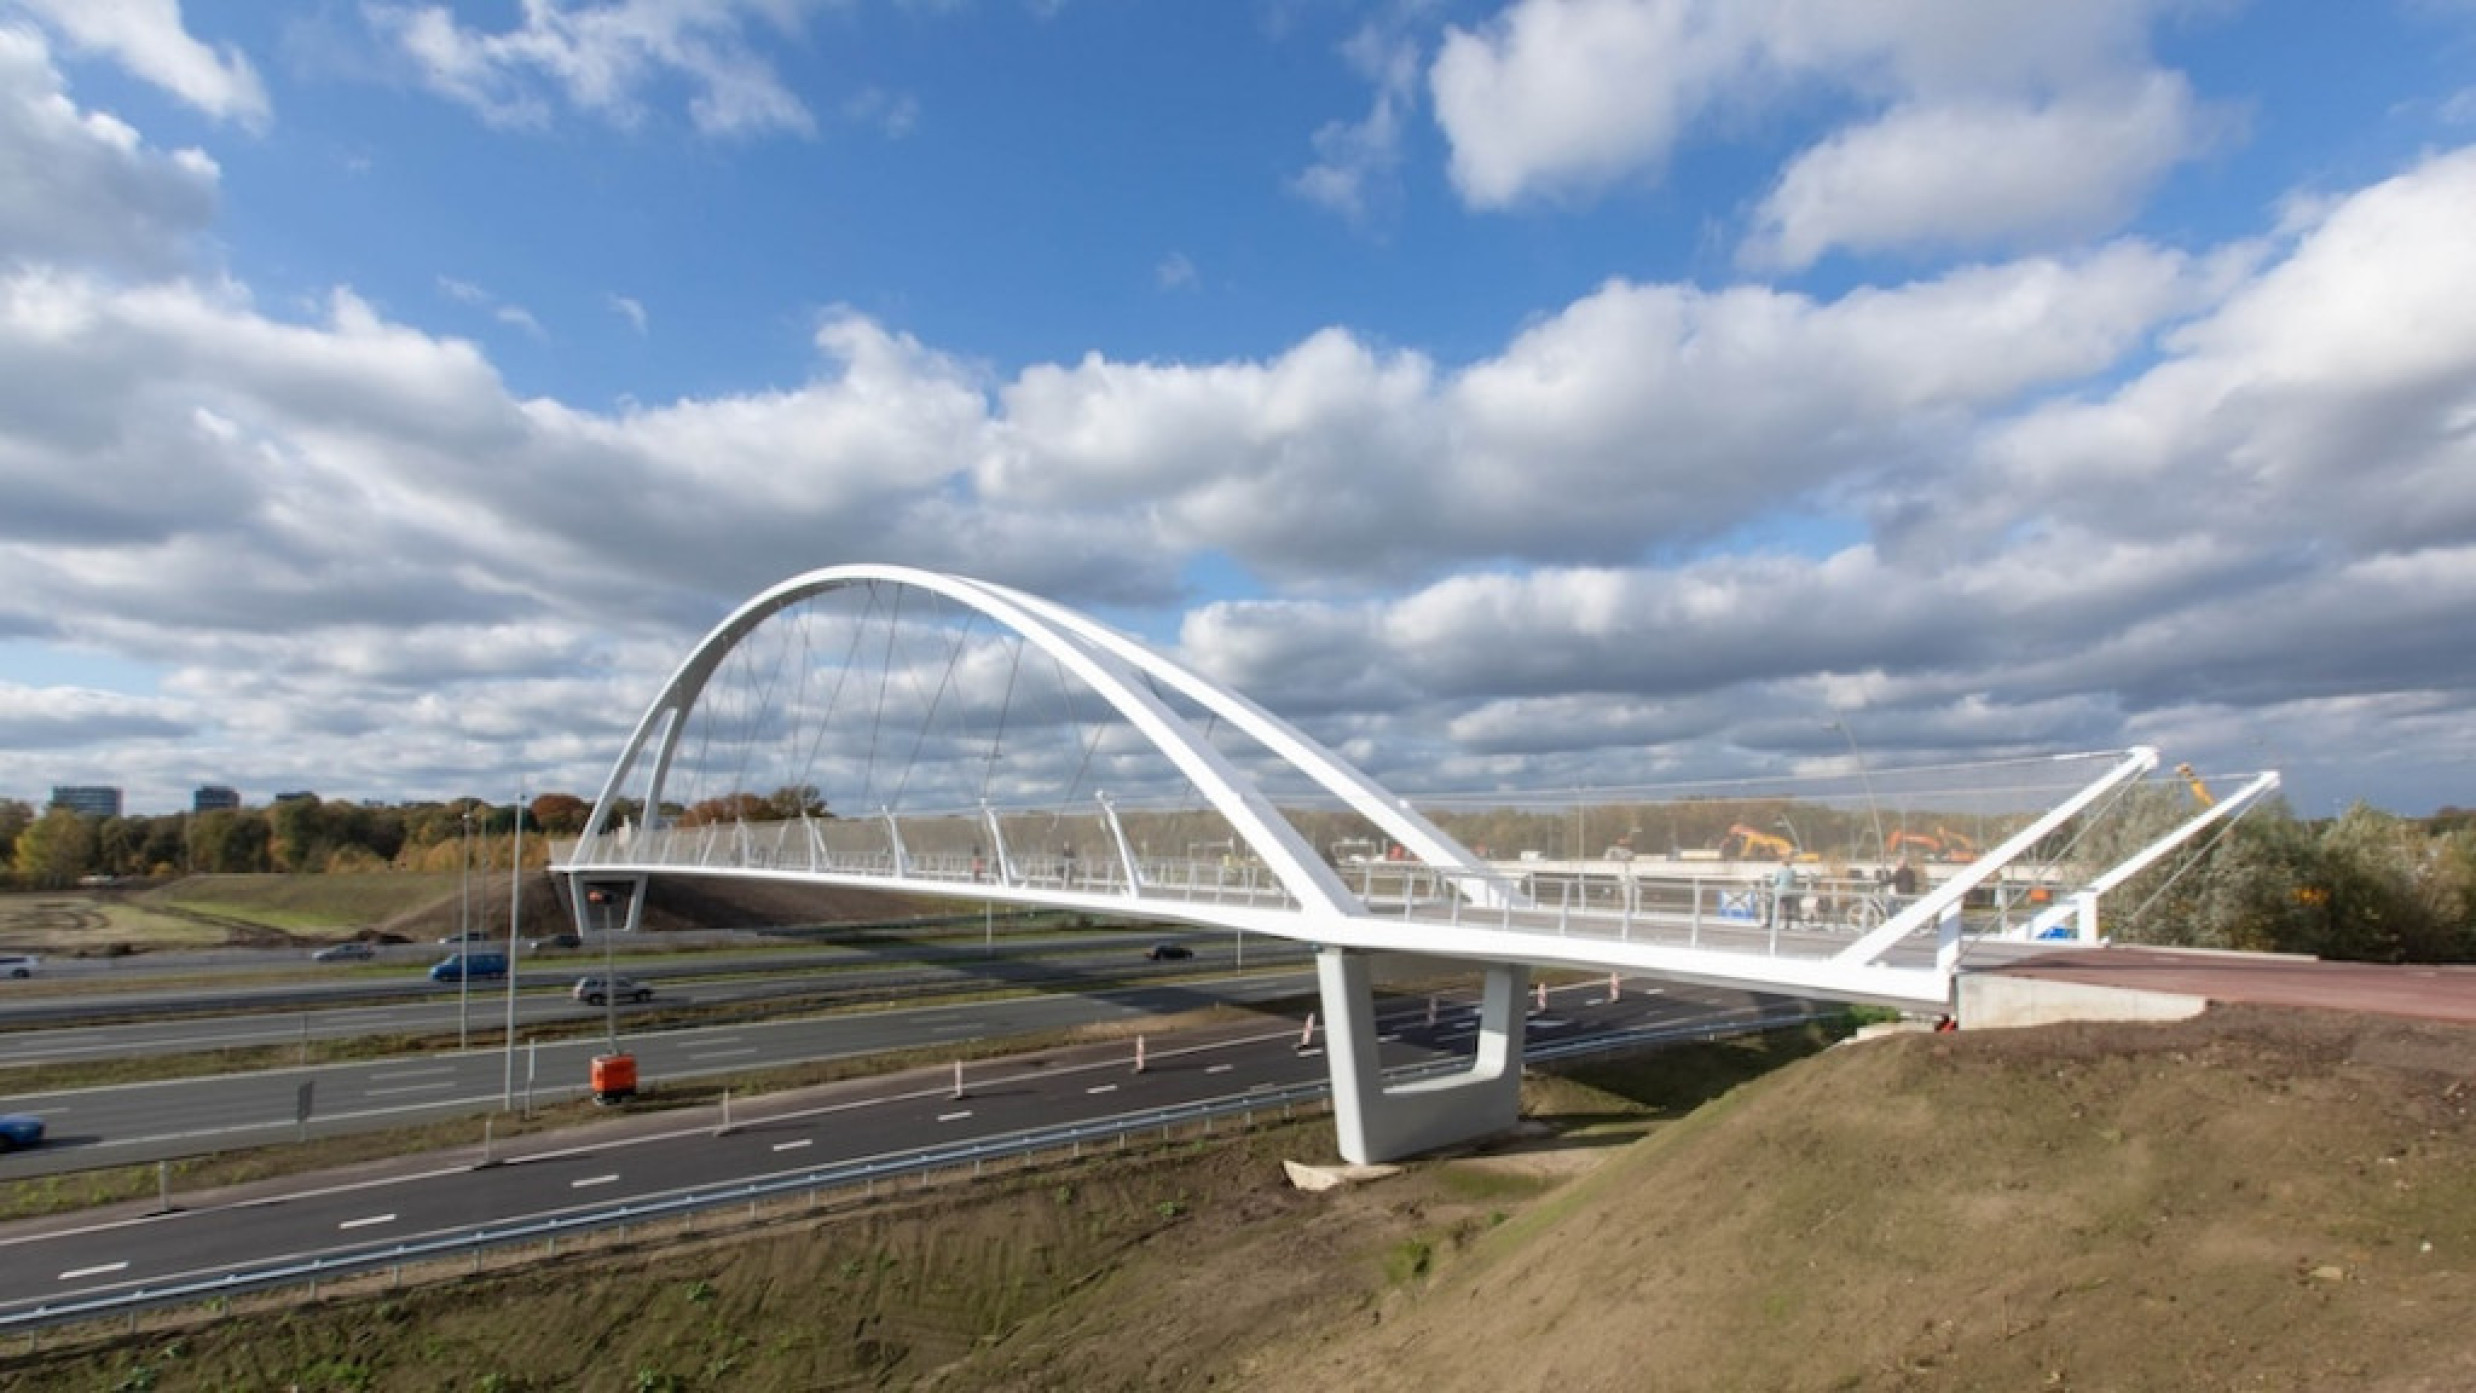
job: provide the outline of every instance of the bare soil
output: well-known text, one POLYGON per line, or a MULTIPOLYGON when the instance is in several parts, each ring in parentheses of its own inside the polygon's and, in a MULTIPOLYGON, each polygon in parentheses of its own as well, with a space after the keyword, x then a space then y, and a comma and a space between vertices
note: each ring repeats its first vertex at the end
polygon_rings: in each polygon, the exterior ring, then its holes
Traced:
POLYGON ((2456 1027, 2254 1007, 2169 1025, 1896 1036, 1802 1058, 1796 1040, 1674 1051, 1533 1080, 1534 1136, 1320 1196, 1287 1188, 1281 1159, 1332 1160, 1323 1121, 940 1189, 904 1202, 555 1261, 394 1294, 352 1297, 0 1359, 0 1389, 1108 1389, 2445 1390, 2476 1386, 2476 1129, 2469 1031, 2456 1027))

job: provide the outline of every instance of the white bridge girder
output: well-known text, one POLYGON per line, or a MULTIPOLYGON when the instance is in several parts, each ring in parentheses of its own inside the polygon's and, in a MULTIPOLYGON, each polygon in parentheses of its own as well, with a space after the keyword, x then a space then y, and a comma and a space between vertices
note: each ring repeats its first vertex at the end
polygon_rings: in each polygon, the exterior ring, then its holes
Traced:
MULTIPOLYGON (((1739 925, 1679 926, 1628 917, 1618 928, 1533 905, 1506 876, 1321 744, 1235 692, 1070 609, 1006 587, 905 567, 857 565, 814 570, 761 592, 717 625, 678 667, 637 724, 597 798, 583 835, 553 866, 568 878, 578 924, 588 924, 587 885, 668 875, 721 876, 858 886, 1024 906, 1152 918, 1288 938, 1317 946, 1340 1151, 1354 1161, 1379 1161, 1487 1134, 1511 1124, 1523 1048, 1517 999, 1531 967, 1609 971, 1796 995, 1948 1011, 1962 895, 2078 809, 2156 764, 2155 750, 2135 750, 2078 795, 1860 941, 1796 942, 1739 925), (688 716, 729 652, 768 618, 805 599, 840 587, 884 583, 920 589, 979 612, 1049 655, 1142 733, 1225 819, 1262 869, 1235 892, 1223 881, 1168 894, 1174 875, 1146 872, 1109 813, 1123 874, 1045 881, 996 844, 996 869, 943 870, 905 851, 898 815, 888 810, 883 868, 832 865, 818 836, 805 835, 803 855, 741 829, 613 828, 613 808, 641 759, 653 760, 643 807, 658 810, 688 716), (1426 892, 1411 903, 1373 905, 1311 847, 1257 786, 1150 688, 1155 682, 1242 731, 1374 824, 1412 855, 1426 892), (1371 977, 1364 954, 1395 952, 1468 961, 1485 974, 1482 1043, 1470 1069, 1451 1077, 1387 1086, 1376 1071, 1371 977), (1940 949, 1928 960, 1894 962, 1894 951, 1928 924, 1937 927, 1940 949)), ((632 927, 641 897, 628 897, 632 927)))

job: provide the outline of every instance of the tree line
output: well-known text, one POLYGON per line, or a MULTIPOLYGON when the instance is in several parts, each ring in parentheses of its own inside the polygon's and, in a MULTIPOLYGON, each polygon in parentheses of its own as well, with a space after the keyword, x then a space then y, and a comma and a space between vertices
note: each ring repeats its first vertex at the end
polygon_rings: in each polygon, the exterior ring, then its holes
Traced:
MULTIPOLYGON (((2205 856, 2171 858, 2108 897, 2104 931, 2121 941, 2310 954, 2333 959, 2382 962, 2476 962, 2476 811, 2446 808, 2428 818, 2400 817, 2360 803, 2337 818, 2306 821, 2277 801, 2248 812, 2211 842, 2205 856)), ((293 797, 265 806, 156 816, 93 818, 59 806, 39 813, 24 801, 0 798, 0 877, 19 890, 50 890, 96 881, 211 873, 352 873, 507 868, 521 824, 527 865, 546 865, 550 840, 580 835, 592 810, 583 798, 553 791, 517 806, 472 798, 387 805, 293 797)), ((662 810, 666 822, 687 825, 833 816, 815 788, 795 785, 765 795, 735 794, 662 810)), ((2094 865, 2110 864, 2190 811, 2169 795, 2155 794, 2150 807, 2114 824, 2105 843, 2076 849, 2094 865)), ((1445 817, 1447 828, 1472 846, 1525 847, 1583 837, 1533 813, 1536 823, 1445 817)), ((1357 820, 1307 817, 1300 830, 1323 850, 1380 845, 1357 820)), ((1771 826, 1793 814, 1826 824, 1830 811, 1701 806, 1693 814, 1721 828, 1741 820, 1771 826)), ((1647 823, 1639 811, 1607 820, 1629 830, 1647 823)), ((617 815, 635 820, 642 809, 622 803, 617 815)), ((1174 848, 1194 839, 1182 833, 1161 840, 1174 848)))
MULTIPOLYGON (((24 800, 0 799, 0 881, 18 889, 49 890, 85 883, 194 874, 339 873, 507 868, 519 825, 530 842, 523 854, 528 865, 546 864, 549 840, 581 835, 591 814, 590 802, 566 792, 548 792, 522 803, 495 804, 476 798, 394 804, 323 800, 311 794, 283 798, 265 806, 146 816, 92 817, 58 806, 40 812, 24 800)), ((815 787, 798 784, 764 795, 738 794, 663 807, 664 820, 681 825, 832 815, 815 787)), ((613 805, 617 818, 637 819, 642 805, 623 798, 613 805)))
MULTIPOLYGON (((451 871, 465 864, 506 866, 520 819, 527 838, 572 837, 582 831, 591 806, 573 795, 549 792, 520 806, 471 798, 389 805, 292 797, 264 806, 147 816, 92 817, 58 806, 39 812, 22 800, 0 799, 0 866, 17 889, 44 890, 104 880, 165 877, 184 874, 343 873, 396 870, 451 871)), ((539 863, 547 844, 526 848, 527 863, 539 863)))

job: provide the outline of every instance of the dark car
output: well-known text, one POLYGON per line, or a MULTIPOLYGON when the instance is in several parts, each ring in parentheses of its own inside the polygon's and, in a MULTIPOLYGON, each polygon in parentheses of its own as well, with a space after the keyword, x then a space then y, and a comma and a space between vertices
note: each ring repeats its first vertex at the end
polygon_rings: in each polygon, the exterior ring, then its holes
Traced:
POLYGON ((470 930, 459 933, 443 936, 436 941, 440 944, 445 945, 474 944, 493 942, 493 935, 483 930, 470 930))
POLYGON ((579 980, 572 989, 572 997, 596 1006, 613 999, 639 1003, 649 1000, 654 992, 650 986, 622 976, 607 979, 597 976, 589 976, 579 980))
POLYGON ((558 933, 530 940, 530 947, 537 951, 575 949, 582 947, 582 939, 577 933, 558 933))
POLYGON ((1160 942, 1152 945, 1146 950, 1145 957, 1152 961, 1186 960, 1192 958, 1193 952, 1184 945, 1172 942, 1160 942))
POLYGON ((376 956, 376 949, 366 942, 356 940, 338 943, 313 953, 313 960, 319 962, 364 961, 372 959, 376 956))
POLYGON ((10 1113, 0 1115, 0 1153, 40 1145, 46 1129, 39 1115, 10 1113))

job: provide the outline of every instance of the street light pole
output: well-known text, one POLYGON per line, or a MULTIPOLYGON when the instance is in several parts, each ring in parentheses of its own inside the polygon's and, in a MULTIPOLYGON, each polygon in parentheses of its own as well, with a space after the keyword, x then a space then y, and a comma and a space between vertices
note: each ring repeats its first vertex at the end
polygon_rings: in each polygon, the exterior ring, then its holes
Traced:
POLYGON ((459 913, 456 953, 459 987, 459 1053, 467 1048, 468 1040, 470 984, 472 974, 470 874, 471 811, 468 805, 461 814, 459 913))
POLYGON ((520 780, 516 802, 511 854, 510 911, 507 945, 507 987, 505 995, 504 1069, 503 1110, 512 1110, 514 1095, 514 1050, 517 1032, 517 1005, 520 904, 523 891, 523 843, 522 832, 526 807, 524 783, 520 780))
POLYGON ((1828 727, 1838 730, 1846 740, 1861 781, 1868 805, 1877 859, 1886 854, 1884 835, 1877 804, 1867 767, 1851 729, 1843 720, 1833 720, 1828 727))

